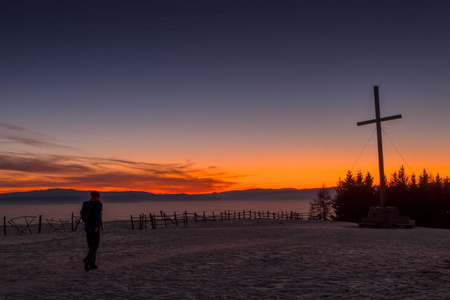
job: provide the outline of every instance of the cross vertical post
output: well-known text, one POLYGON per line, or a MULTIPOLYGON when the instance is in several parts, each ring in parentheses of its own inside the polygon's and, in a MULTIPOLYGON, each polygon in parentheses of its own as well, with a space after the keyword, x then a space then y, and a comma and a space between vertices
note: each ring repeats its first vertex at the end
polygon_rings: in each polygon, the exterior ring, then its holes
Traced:
POLYGON ((379 98, 379 87, 374 85, 374 90, 375 112, 376 118, 372 120, 358 122, 356 126, 359 126, 376 123, 377 136, 378 152, 379 169, 380 183, 380 207, 386 207, 386 202, 385 198, 386 190, 386 183, 384 169, 383 147, 382 142, 382 135, 381 122, 386 121, 403 118, 401 115, 396 115, 388 117, 381 118, 379 98))
POLYGON ((384 168, 384 160, 383 151, 382 138, 381 121, 381 117, 379 99, 379 87, 374 85, 374 99, 375 103, 376 121, 377 138, 378 152, 379 169, 380 185, 380 206, 386 207, 386 202, 385 198, 386 190, 386 184, 384 168))

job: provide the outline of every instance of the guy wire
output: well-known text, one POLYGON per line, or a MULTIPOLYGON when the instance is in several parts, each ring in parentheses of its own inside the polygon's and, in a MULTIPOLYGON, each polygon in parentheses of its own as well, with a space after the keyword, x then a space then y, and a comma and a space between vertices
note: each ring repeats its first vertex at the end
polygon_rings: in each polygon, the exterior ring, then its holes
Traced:
POLYGON ((386 131, 382 128, 382 130, 393 146, 397 152, 409 169, 412 173, 414 173, 412 169, 408 163, 402 155, 398 149, 389 136, 386 131))
POLYGON ((376 128, 375 128, 370 137, 366 143, 364 147, 359 155, 357 159, 353 165, 351 169, 352 172, 355 166, 358 162, 362 155, 368 145, 374 134, 376 130, 376 128))

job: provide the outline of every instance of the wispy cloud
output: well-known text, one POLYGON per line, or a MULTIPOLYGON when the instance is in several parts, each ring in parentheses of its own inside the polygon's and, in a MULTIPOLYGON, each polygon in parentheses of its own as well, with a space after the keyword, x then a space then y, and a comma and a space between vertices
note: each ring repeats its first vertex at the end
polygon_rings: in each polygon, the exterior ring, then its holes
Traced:
POLYGON ((69 149, 73 149, 75 148, 71 147, 61 145, 54 143, 49 142, 43 139, 37 138, 24 137, 8 135, 4 135, 0 134, 0 136, 4 144, 5 143, 22 144, 35 147, 46 148, 60 148, 69 149))
POLYGON ((3 172, 0 178, 0 188, 7 189, 15 188, 62 187, 88 188, 95 187, 99 189, 117 189, 146 190, 155 192, 178 193, 199 193, 225 190, 235 184, 225 172, 217 172, 216 168, 211 169, 207 168, 203 169, 194 168, 192 162, 176 164, 162 164, 130 161, 126 160, 110 159, 62 155, 38 155, 32 154, 4 152, 0 154, 0 168, 3 172))
POLYGON ((75 160, 68 157, 64 157, 52 155, 39 155, 31 154, 9 153, 0 153, 0 170, 9 171, 15 171, 28 173, 49 174, 67 174, 93 171, 93 169, 87 165, 83 165, 75 160))
POLYGON ((72 188, 95 188, 100 190, 113 189, 143 190, 166 193, 199 193, 225 190, 235 184, 235 177, 214 167, 204 168, 196 168, 192 162, 165 164, 142 162, 113 158, 106 158, 58 154, 41 154, 42 150, 73 149, 57 143, 52 143, 26 128, 12 124, 0 123, 0 139, 5 143, 18 144, 22 150, 24 146, 32 146, 28 152, 18 151, 6 151, 0 152, 0 191, 10 191, 16 189, 53 188, 61 187, 72 188), (40 147, 39 154, 32 149, 40 147))
POLYGON ((3 128, 8 130, 19 131, 24 132, 22 131, 27 131, 27 129, 23 127, 12 124, 4 123, 5 122, 0 122, 0 128, 3 128))
POLYGON ((72 147, 70 147, 51 142, 41 137, 37 134, 26 128, 21 126, 0 122, 0 138, 2 141, 2 143, 14 144, 18 144, 42 148, 52 148, 75 149, 72 147))

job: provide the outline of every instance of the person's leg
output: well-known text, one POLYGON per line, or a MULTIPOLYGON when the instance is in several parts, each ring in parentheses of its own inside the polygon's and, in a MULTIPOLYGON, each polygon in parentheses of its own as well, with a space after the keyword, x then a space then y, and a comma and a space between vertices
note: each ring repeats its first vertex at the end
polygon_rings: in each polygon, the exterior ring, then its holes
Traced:
POLYGON ((96 248, 95 250, 96 240, 96 233, 94 232, 87 232, 86 234, 89 250, 87 255, 86 258, 88 261, 90 265, 92 260, 95 254, 96 248))
POLYGON ((92 260, 93 250, 93 237, 91 232, 86 232, 86 237, 89 250, 87 255, 83 260, 85 271, 89 271, 91 263, 89 262, 92 260))
POLYGON ((96 258, 96 254, 99 246, 100 238, 100 231, 93 233, 92 242, 92 256, 90 262, 90 267, 93 268, 97 268, 97 266, 95 264, 96 258))

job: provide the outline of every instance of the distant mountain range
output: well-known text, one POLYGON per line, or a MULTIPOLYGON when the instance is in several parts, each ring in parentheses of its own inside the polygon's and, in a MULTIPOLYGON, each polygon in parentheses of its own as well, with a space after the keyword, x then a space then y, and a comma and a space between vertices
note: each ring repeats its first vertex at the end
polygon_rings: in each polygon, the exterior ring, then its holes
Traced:
MULTIPOLYGON (((151 193, 134 191, 122 192, 101 192, 101 200, 106 203, 136 202, 153 201, 250 201, 268 201, 295 200, 304 201, 314 199, 319 189, 254 189, 216 193, 190 195, 192 194, 155 194, 151 193)), ((10 193, 0 194, 0 204, 16 204, 39 203, 79 203, 90 198, 89 192, 70 189, 50 189, 35 191, 10 193)), ((331 196, 335 194, 334 188, 328 188, 331 196)))

